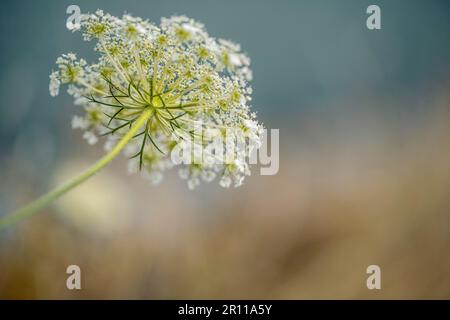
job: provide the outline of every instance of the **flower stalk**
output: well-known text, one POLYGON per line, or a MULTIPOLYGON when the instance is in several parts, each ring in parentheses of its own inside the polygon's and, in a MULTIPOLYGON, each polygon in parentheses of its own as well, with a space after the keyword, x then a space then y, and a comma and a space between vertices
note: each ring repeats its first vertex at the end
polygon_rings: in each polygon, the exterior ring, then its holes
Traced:
POLYGON ((36 213, 41 209, 45 207, 61 196, 84 182, 97 173, 114 159, 128 143, 142 126, 146 125, 152 113, 152 109, 150 107, 145 110, 142 113, 135 121, 128 132, 123 136, 111 151, 104 156, 93 165, 79 175, 40 197, 26 206, 18 210, 8 214, 0 219, 0 231, 5 229, 36 213))

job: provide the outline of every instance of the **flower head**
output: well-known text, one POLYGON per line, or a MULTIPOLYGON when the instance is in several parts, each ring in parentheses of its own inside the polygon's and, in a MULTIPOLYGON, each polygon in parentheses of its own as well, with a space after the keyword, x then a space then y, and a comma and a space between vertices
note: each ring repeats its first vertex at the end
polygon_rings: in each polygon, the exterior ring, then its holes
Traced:
POLYGON ((191 189, 202 181, 212 181, 218 174, 222 186, 240 185, 246 175, 251 174, 246 157, 253 148, 259 147, 263 128, 256 120, 256 115, 250 111, 251 88, 247 82, 251 80, 250 59, 240 50, 240 46, 229 41, 210 37, 202 24, 183 16, 163 18, 159 27, 141 18, 125 15, 121 18, 115 17, 98 10, 95 14, 82 15, 80 31, 86 41, 96 40, 95 49, 100 55, 97 63, 89 64, 72 53, 63 55, 55 61, 59 69, 51 73, 49 89, 52 96, 58 95, 60 84, 67 84, 69 93, 84 110, 84 116, 74 116, 72 127, 85 130, 83 137, 91 144, 96 143, 99 135, 106 136, 106 145, 108 149, 126 133, 137 118, 146 110, 151 110, 151 115, 139 133, 134 136, 124 151, 130 158, 130 171, 141 171, 155 183, 161 180, 163 171, 174 166, 170 153, 178 147, 190 145, 186 150, 192 151, 191 161, 180 163, 180 177, 188 180, 188 185, 191 189), (218 141, 228 161, 217 161, 218 153, 209 147, 218 141))

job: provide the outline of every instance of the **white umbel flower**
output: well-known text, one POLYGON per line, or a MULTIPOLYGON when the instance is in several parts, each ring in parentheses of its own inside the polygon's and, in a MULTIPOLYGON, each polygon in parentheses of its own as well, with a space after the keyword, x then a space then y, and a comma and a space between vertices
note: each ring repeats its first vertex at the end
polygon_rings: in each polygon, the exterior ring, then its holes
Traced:
POLYGON ((161 180, 164 171, 174 166, 169 153, 183 144, 191 144, 194 155, 192 163, 180 163, 180 178, 187 179, 189 188, 194 188, 202 181, 209 182, 218 176, 223 187, 240 186, 245 176, 251 174, 245 155, 255 146, 259 147, 263 128, 256 120, 256 115, 250 111, 251 89, 248 82, 251 78, 250 61, 237 44, 230 41, 210 37, 202 24, 184 16, 163 18, 159 27, 141 18, 125 15, 121 18, 115 17, 98 10, 95 14, 82 15, 79 29, 86 41, 96 40, 95 50, 100 54, 98 62, 91 64, 71 53, 63 55, 56 61, 59 70, 51 73, 49 89, 52 96, 58 95, 60 84, 68 84, 68 93, 74 97, 75 103, 82 106, 85 115, 75 117, 72 122, 73 128, 85 130, 83 137, 91 144, 96 143, 99 135, 107 136, 105 149, 110 149, 129 129, 144 111, 152 113, 140 132, 135 135, 125 150, 130 159, 131 172, 142 171, 144 176, 156 183, 161 180), (224 154, 235 153, 229 162, 215 161, 218 155, 206 150, 208 145, 219 138, 229 137, 229 132, 241 132, 234 137, 235 143, 223 143, 224 154), (247 141, 251 144, 243 147, 241 142, 247 141))

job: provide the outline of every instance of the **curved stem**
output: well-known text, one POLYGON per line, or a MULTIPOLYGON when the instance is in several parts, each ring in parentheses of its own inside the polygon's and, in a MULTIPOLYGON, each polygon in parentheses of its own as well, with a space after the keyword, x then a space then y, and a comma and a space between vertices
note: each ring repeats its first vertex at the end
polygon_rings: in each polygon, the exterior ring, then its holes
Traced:
POLYGON ((151 114, 151 109, 149 108, 144 111, 134 123, 130 129, 120 140, 111 151, 86 170, 79 175, 75 177, 51 191, 45 194, 24 207, 18 210, 8 214, 0 219, 0 231, 30 216, 67 192, 84 182, 104 167, 113 160, 133 137, 139 129, 141 127, 147 122, 151 114))

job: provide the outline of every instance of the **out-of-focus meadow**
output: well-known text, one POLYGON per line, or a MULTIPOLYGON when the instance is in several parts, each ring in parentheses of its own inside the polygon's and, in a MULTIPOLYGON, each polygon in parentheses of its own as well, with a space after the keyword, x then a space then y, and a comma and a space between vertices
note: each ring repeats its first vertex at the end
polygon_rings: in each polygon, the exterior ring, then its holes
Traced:
MULTIPOLYGON (((450 7, 445 1, 412 1, 380 2, 383 14, 383 29, 374 33, 365 29, 365 9, 371 2, 345 1, 217 2, 190 1, 176 2, 82 2, 78 3, 84 12, 100 7, 115 14, 127 11, 154 19, 174 13, 185 13, 204 22, 210 33, 240 42, 253 59, 254 77, 254 107, 268 128, 280 128, 280 172, 275 176, 261 176, 257 166, 241 188, 223 189, 213 182, 190 192, 174 171, 168 174, 160 186, 154 187, 139 176, 127 174, 126 159, 119 159, 89 181, 27 221, 0 234, 0 298, 147 298, 250 298, 254 299, 353 298, 450 298, 450 43, 450 7), (66 290, 66 267, 72 264, 80 265, 82 272, 82 290, 66 290), (368 290, 366 268, 373 264, 380 265, 382 274, 382 290, 368 290), (234 13, 232 24, 227 18, 234 13)), ((90 56, 90 45, 81 44, 80 35, 64 30, 66 2, 50 2, 44 5, 10 2, 1 13, 0 146, 0 215, 24 204, 67 178, 75 175, 103 154, 102 146, 90 147, 81 138, 81 132, 70 130, 70 118, 76 111, 67 95, 54 99, 48 97, 47 80, 55 58, 62 52, 75 51, 82 56, 90 56), (36 23, 45 13, 47 18, 36 28, 36 23), (9 24, 19 19, 22 24, 9 24)))

